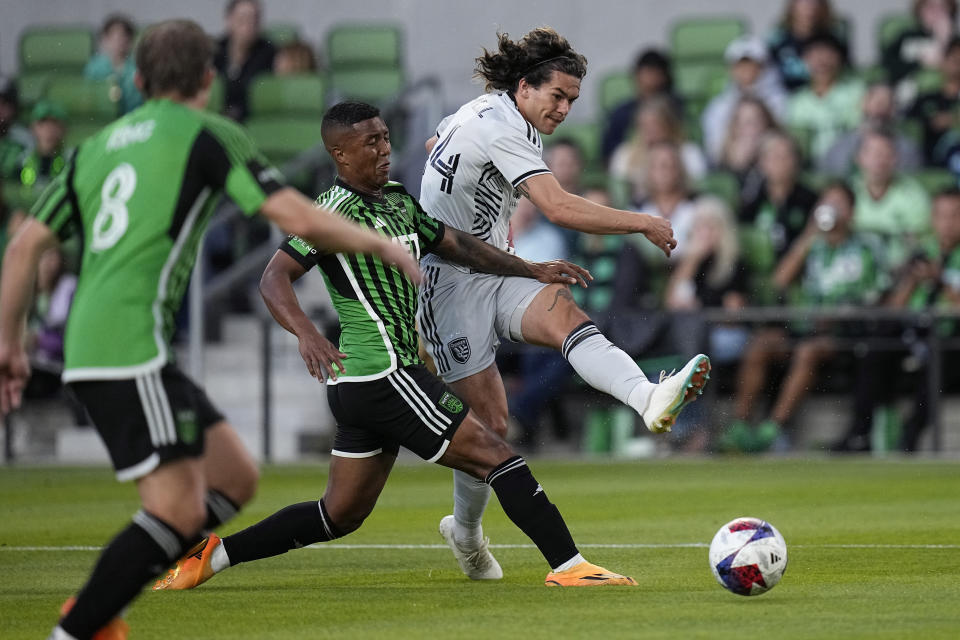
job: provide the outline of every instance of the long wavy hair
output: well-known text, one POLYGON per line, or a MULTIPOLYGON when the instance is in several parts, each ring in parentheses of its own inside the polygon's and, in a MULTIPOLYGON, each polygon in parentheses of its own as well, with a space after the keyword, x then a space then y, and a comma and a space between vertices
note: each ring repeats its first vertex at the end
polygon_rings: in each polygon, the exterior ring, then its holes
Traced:
POLYGON ((567 40, 550 27, 541 27, 531 31, 518 41, 513 41, 508 34, 497 32, 498 44, 496 52, 484 49, 482 55, 476 58, 474 76, 484 80, 487 91, 497 90, 515 92, 521 79, 525 79, 532 87, 538 87, 550 78, 553 71, 558 71, 581 79, 586 75, 587 59, 575 51, 567 40))

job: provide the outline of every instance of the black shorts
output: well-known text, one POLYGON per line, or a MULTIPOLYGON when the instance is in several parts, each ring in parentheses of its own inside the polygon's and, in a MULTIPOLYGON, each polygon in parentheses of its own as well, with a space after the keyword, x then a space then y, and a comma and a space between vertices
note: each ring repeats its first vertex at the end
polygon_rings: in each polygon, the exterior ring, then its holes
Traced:
POLYGON ((69 383, 69 387, 87 410, 109 452, 118 480, 122 481, 141 478, 165 462, 187 457, 198 457, 203 454, 205 430, 223 419, 223 415, 214 407, 204 392, 172 363, 160 369, 130 379, 77 381, 69 383))
POLYGON ((327 387, 329 406, 338 423, 332 454, 343 457, 362 458, 385 453, 396 455, 401 445, 429 462, 435 462, 442 456, 468 411, 466 404, 422 365, 412 365, 392 372, 383 378, 367 382, 341 382, 327 387))

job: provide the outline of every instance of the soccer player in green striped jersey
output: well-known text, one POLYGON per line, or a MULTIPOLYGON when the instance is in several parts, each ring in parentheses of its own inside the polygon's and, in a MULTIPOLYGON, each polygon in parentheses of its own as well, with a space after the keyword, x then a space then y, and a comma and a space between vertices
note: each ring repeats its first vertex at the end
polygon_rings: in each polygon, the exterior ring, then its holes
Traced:
POLYGON ((86 639, 108 626, 110 637, 125 637, 125 623, 116 617, 148 582, 200 539, 200 532, 229 519, 253 494, 257 481, 257 468, 234 431, 201 390, 176 367, 170 345, 174 321, 216 196, 223 191, 248 216, 260 211, 279 226, 326 250, 375 255, 378 262, 399 267, 395 278, 419 278, 418 266, 403 246, 316 207, 296 191, 279 184, 280 175, 261 156, 241 128, 223 118, 203 112, 212 79, 210 40, 198 25, 178 19, 159 24, 146 32, 137 50, 137 78, 148 102, 82 143, 68 166, 44 193, 6 251, 0 286, 0 409, 4 414, 17 406, 30 370, 23 345, 24 320, 40 254, 59 238, 77 232, 83 240, 82 266, 66 334, 64 379, 89 412, 111 456, 119 480, 136 480, 143 507, 124 530, 107 545, 89 579, 50 636, 56 639, 86 639))
MULTIPOLYGON (((415 327, 416 291, 396 270, 373 258, 321 250, 293 235, 273 257, 260 283, 263 296, 277 322, 299 337, 301 353, 310 372, 322 380, 328 373, 327 394, 337 425, 327 487, 322 498, 290 505, 249 528, 222 539, 214 534, 179 562, 154 589, 190 589, 230 566, 287 552, 306 545, 336 539, 357 529, 372 510, 402 445, 428 461, 458 469, 492 486, 509 518, 531 538, 552 568, 544 583, 553 586, 636 585, 636 581, 584 561, 556 507, 549 501, 524 461, 455 394, 427 370, 418 356, 415 327), (342 330, 339 352, 322 337, 300 307, 291 284, 315 266, 321 270, 341 320, 342 330)), ((388 129, 374 107, 360 103, 341 103, 330 109, 323 119, 322 137, 339 170, 337 184, 318 200, 346 217, 404 243, 417 256, 431 251, 479 274, 514 275, 551 283, 572 284, 590 274, 565 260, 532 264, 430 217, 400 184, 388 182, 390 145, 388 129)))

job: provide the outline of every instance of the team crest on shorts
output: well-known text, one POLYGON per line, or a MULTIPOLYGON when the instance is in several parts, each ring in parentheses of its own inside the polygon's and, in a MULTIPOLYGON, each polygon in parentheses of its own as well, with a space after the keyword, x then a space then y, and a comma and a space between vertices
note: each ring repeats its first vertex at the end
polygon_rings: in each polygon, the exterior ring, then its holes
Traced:
POLYGON ((471 350, 468 339, 465 337, 460 337, 449 342, 447 346, 452 356, 458 363, 463 364, 469 360, 471 354, 471 350))
POLYGON ((440 406, 444 408, 451 413, 456 414, 461 412, 464 408, 463 402, 456 396, 448 392, 444 392, 439 402, 440 406))

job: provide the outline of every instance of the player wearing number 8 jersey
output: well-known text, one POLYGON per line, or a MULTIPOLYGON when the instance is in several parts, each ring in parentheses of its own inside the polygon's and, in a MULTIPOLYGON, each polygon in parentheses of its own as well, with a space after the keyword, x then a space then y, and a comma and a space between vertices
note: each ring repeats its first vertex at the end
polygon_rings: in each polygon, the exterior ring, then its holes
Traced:
POLYGON ((87 409, 111 456, 119 480, 136 480, 143 507, 104 550, 84 588, 66 607, 52 639, 125 638, 125 624, 116 617, 148 581, 199 539, 199 533, 231 518, 252 495, 257 484, 257 468, 237 436, 203 391, 177 369, 170 348, 174 317, 187 284, 202 234, 217 196, 225 192, 247 216, 261 212, 284 229, 328 250, 373 254, 418 281, 419 269, 404 248, 314 206, 299 193, 280 184, 280 176, 263 158, 240 127, 203 110, 213 76, 211 43, 198 24, 176 19, 148 29, 137 49, 137 81, 148 98, 147 103, 81 144, 74 158, 41 197, 5 253, 0 290, 0 410, 4 414, 17 406, 29 369, 23 346, 24 319, 40 253, 59 238, 78 232, 84 242, 79 282, 66 333, 64 378, 87 409))
MULTIPOLYGON (((584 232, 603 234, 641 233, 668 255, 676 245, 669 222, 662 218, 604 207, 564 191, 542 160, 542 134, 551 134, 563 122, 580 92, 580 82, 586 71, 586 59, 552 28, 538 28, 516 42, 501 33, 496 51, 486 51, 477 60, 476 75, 485 80, 490 93, 480 96, 443 120, 427 145, 429 153, 421 188, 421 201, 427 212, 447 225, 469 233, 497 247, 506 248, 510 218, 521 195, 529 198, 554 224, 584 232)), ((709 375, 709 358, 699 353, 679 373, 656 384, 648 380, 631 357, 612 344, 576 304, 566 286, 476 273, 433 255, 423 261, 425 283, 420 292, 419 324, 424 344, 442 378, 498 433, 506 435, 507 405, 504 387, 494 359, 500 337, 558 349, 587 383, 635 409, 652 432, 668 432, 682 408, 700 393, 709 375)), ((440 531, 469 578, 496 579, 503 575, 482 534, 481 518, 490 494, 489 487, 455 471, 454 514, 441 520, 440 531)))

